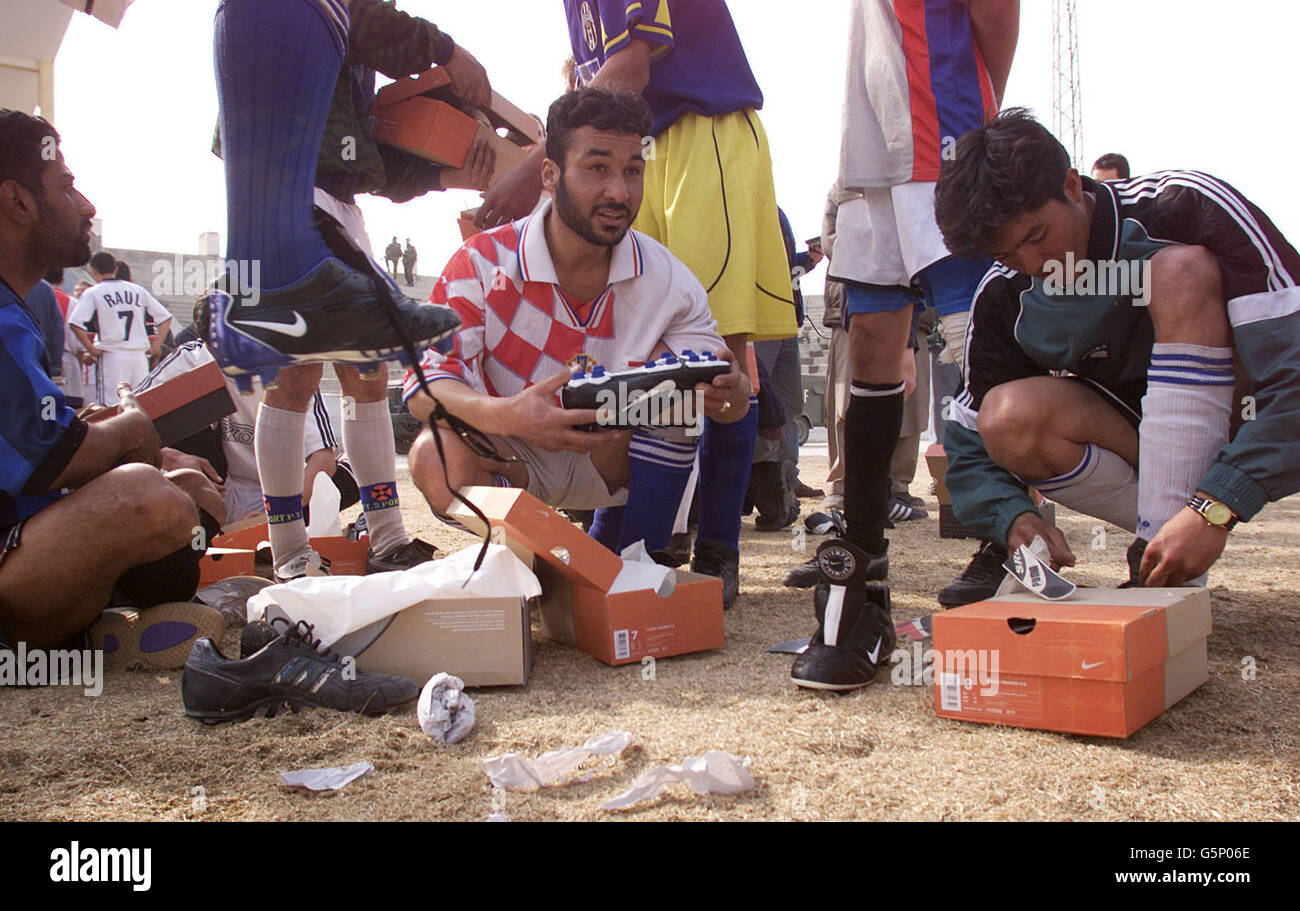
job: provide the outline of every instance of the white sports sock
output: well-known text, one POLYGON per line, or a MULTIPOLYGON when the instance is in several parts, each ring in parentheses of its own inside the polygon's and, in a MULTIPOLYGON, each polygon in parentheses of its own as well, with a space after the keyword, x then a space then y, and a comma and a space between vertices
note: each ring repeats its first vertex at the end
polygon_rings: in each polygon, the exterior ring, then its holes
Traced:
POLYGON ((279 409, 263 403, 258 406, 254 439, 254 446, 260 482, 267 506, 269 536, 275 569, 280 570, 288 563, 310 552, 309 538, 302 516, 304 430, 306 413, 279 409))
POLYGON ((673 528, 673 534, 683 534, 689 530, 689 517, 690 507, 694 497, 699 475, 699 460, 697 451, 692 468, 682 499, 679 504, 673 528))
POLYGON ((1153 347, 1139 433, 1138 536, 1149 541, 1184 505, 1228 438, 1234 391, 1233 349, 1186 344, 1156 343, 1153 347))
POLYGON ((372 552, 383 556, 396 547, 409 542, 400 511, 396 482, 396 461, 393 429, 388 400, 383 400, 355 403, 343 420, 344 449, 353 468, 360 491, 372 552))
POLYGON ((1050 499, 1078 512, 1100 519, 1131 532, 1137 525, 1138 474, 1118 453, 1087 443, 1081 462, 1071 471, 1057 477, 1033 483, 1032 486, 1050 499))

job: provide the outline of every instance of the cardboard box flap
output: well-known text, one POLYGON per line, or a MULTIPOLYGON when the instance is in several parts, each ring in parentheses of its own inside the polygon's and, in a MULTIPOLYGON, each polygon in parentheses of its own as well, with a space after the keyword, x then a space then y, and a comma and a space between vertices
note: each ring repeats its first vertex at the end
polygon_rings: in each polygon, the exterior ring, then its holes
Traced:
MULTIPOLYGON (((622 567, 622 560, 559 513, 521 488, 463 487, 459 495, 475 504, 488 518, 493 528, 501 527, 507 536, 523 544, 535 555, 571 581, 592 586, 602 592, 608 591, 622 567)), ((448 513, 473 533, 483 534, 482 522, 463 504, 456 502, 448 513)))
POLYGON ((1207 639, 1212 631, 1211 598, 1206 588, 1181 589, 1155 589, 1151 591, 1169 592, 1171 596, 1176 593, 1181 596, 1164 609, 1167 630, 1168 652, 1171 657, 1181 653, 1201 640, 1207 639))
POLYGON ((999 672, 1006 674, 1126 682, 1162 664, 1166 658, 1165 621, 1159 610, 1149 607, 1058 602, 1049 604, 1033 596, 1020 600, 1003 599, 969 605, 932 615, 935 651, 997 652, 999 672))
POLYGON ((418 95, 432 94, 436 96, 442 94, 439 90, 443 90, 451 98, 455 97, 452 81, 446 70, 436 66, 415 76, 401 78, 379 89, 375 95, 372 106, 388 106, 418 95))

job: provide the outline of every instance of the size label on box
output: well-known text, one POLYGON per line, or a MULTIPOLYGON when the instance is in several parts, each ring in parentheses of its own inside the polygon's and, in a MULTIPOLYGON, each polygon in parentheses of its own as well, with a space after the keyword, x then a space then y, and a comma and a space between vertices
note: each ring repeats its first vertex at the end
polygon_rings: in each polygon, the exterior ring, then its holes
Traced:
POLYGON ((626 629, 613 631, 614 653, 614 660, 620 660, 625 659, 630 657, 630 631, 626 629))
POLYGON ((1001 675, 994 679, 981 681, 978 677, 945 673, 940 676, 940 710, 961 713, 968 716, 978 716, 987 720, 1002 720, 1008 723, 1038 723, 1044 721, 1042 682, 1038 678, 1001 675))

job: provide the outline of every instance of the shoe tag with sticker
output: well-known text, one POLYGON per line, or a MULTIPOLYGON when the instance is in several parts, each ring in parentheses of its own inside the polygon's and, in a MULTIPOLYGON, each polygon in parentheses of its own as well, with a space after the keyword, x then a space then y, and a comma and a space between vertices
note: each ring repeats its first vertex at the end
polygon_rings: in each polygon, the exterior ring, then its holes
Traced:
MULTIPOLYGON (((1003 565, 1010 575, 1022 586, 1038 596, 1050 601, 1062 600, 1071 596, 1077 588, 1075 584, 1067 580, 1054 571, 1027 546, 1021 545, 1011 553, 1003 565)), ((1000 589, 999 594, 1008 593, 1000 589)))

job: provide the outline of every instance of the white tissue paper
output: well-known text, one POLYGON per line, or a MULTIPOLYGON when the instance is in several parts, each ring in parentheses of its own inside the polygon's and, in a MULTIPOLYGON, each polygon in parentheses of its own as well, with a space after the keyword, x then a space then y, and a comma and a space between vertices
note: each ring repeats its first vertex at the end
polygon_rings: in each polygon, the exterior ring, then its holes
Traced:
POLYGON ((484 760, 484 769, 494 787, 532 790, 559 782, 566 784, 590 779, 590 773, 572 780, 561 782, 590 755, 618 756, 630 744, 631 734, 625 731, 615 731, 591 738, 581 747, 568 747, 545 753, 534 760, 526 760, 518 754, 510 753, 484 760))
POLYGON ((637 541, 622 550, 620 555, 624 564, 609 590, 609 594, 631 591, 652 590, 660 597, 668 597, 672 595, 676 582, 675 569, 655 563, 646 550, 643 541, 637 541))
POLYGON ((345 767, 340 767, 299 770, 281 773, 283 783, 290 786, 301 786, 315 791, 340 789, 352 781, 369 774, 374 771, 374 767, 367 761, 361 761, 345 767))
POLYGON ((248 621, 284 616, 295 622, 302 620, 314 625, 314 634, 327 649, 344 636, 425 600, 469 594, 490 597, 537 597, 542 589, 535 575, 506 547, 489 543, 482 567, 470 576, 481 545, 477 543, 444 558, 430 561, 404 571, 357 576, 335 576, 305 577, 263 589, 248 600, 248 621))
POLYGON ((638 778, 628 791, 602 804, 602 809, 609 810, 622 809, 641 801, 655 798, 663 788, 676 781, 686 783, 698 794, 736 794, 754 789, 755 783, 749 771, 749 757, 741 758, 725 752, 714 750, 697 757, 688 757, 681 765, 656 767, 638 778))
POLYGON ((475 723, 475 707, 471 698, 463 693, 464 683, 461 679, 445 673, 438 673, 426 682, 420 694, 417 706, 417 715, 421 730, 442 744, 457 743, 469 733, 475 723))

